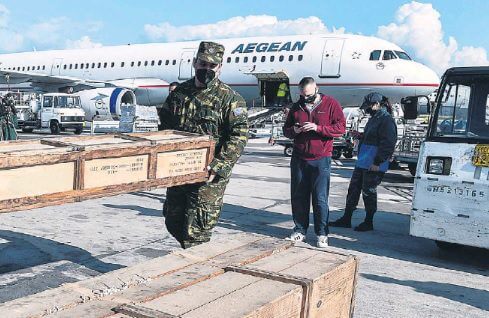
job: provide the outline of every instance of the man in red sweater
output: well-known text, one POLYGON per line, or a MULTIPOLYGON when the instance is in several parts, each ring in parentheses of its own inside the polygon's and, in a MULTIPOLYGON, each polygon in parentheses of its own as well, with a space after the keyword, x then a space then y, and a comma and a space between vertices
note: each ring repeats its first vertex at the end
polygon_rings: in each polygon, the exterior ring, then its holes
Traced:
POLYGON ((345 132, 346 121, 340 104, 334 98, 318 93, 317 85, 312 77, 305 77, 299 82, 300 98, 292 107, 283 128, 285 137, 295 140, 291 162, 291 199, 293 219, 295 226, 289 239, 295 242, 304 241, 309 224, 310 205, 312 200, 315 233, 317 237, 317 247, 328 247, 328 224, 329 210, 328 201, 330 182, 331 155, 333 148, 333 138, 342 136, 345 132))

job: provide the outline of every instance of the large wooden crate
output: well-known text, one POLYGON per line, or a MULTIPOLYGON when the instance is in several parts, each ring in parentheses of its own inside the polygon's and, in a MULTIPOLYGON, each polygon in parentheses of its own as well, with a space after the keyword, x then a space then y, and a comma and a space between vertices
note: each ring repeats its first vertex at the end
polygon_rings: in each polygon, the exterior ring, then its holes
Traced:
POLYGON ((119 134, 26 140, 0 143, 0 212, 5 212, 77 201, 85 199, 159 187, 164 187, 205 181, 207 177, 207 166, 213 158, 214 142, 211 137, 172 131, 163 131, 150 133, 119 134))
POLYGON ((208 318, 219 317, 233 318, 238 317, 274 318, 303 317, 351 317, 353 313, 357 268, 357 261, 354 257, 329 251, 294 246, 288 241, 237 232, 225 238, 119 270, 86 280, 8 302, 0 306, 0 312, 7 313, 9 317, 71 317, 110 317, 115 318, 154 317, 204 317, 208 318))

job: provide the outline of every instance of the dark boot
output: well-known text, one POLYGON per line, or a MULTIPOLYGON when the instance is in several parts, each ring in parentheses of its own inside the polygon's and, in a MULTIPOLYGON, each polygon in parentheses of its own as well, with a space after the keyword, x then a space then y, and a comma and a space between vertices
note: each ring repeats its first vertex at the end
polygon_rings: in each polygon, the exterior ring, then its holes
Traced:
POLYGON ((355 231, 361 232, 372 231, 373 229, 373 223, 371 222, 365 221, 363 222, 354 228, 355 231))
POLYGON ((351 216, 343 215, 342 217, 335 221, 328 222, 329 226, 336 227, 347 228, 351 228, 351 216))

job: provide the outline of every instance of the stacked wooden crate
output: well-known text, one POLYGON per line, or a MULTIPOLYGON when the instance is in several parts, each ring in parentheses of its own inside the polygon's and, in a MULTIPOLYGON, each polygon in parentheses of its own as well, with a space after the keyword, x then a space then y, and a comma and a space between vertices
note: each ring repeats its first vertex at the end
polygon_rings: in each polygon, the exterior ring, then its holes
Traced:
POLYGON ((192 317, 261 317, 282 317, 352 317, 358 261, 353 257, 329 251, 293 246, 290 242, 273 238, 243 233, 236 233, 190 249, 177 252, 130 267, 122 269, 80 282, 67 284, 55 289, 8 302, 0 306, 0 311, 10 317, 115 317, 119 318, 192 317))
POLYGON ((113 134, 93 136, 84 136, 4 142, 0 142, 0 212, 5 212, 76 201, 85 199, 159 187, 165 187, 189 183, 204 182, 207 178, 207 166, 212 159, 214 148, 214 142, 211 137, 172 131, 161 131, 161 132, 126 134, 113 134))

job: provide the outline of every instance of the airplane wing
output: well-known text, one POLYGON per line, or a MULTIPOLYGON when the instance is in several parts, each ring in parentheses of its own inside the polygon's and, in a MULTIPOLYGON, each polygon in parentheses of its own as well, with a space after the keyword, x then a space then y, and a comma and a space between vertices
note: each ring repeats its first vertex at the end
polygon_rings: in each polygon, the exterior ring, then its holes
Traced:
POLYGON ((0 84, 17 84, 29 82, 34 86, 42 88, 57 86, 59 87, 66 86, 71 86, 76 90, 90 88, 113 86, 112 84, 102 81, 86 80, 78 78, 65 76, 41 74, 37 73, 0 70, 0 84))

